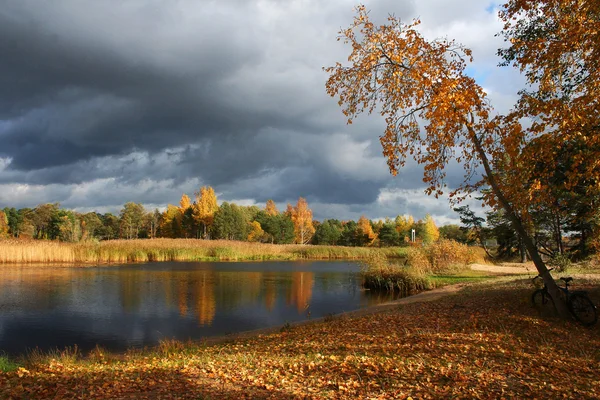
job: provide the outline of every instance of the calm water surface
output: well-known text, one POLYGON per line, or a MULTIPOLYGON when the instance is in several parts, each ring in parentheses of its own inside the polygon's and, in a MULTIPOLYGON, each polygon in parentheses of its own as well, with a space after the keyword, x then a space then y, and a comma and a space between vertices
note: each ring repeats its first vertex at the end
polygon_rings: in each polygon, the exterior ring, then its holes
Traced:
POLYGON ((197 339, 278 325, 352 310, 390 300, 386 297, 378 297, 360 289, 359 267, 355 262, 307 262, 207 263, 155 263, 85 268, 64 267, 0 266, 0 353, 17 354, 36 347, 45 350, 76 345, 85 352, 98 345, 109 350, 120 351, 128 348, 156 345, 161 339, 174 338, 181 340, 197 339))

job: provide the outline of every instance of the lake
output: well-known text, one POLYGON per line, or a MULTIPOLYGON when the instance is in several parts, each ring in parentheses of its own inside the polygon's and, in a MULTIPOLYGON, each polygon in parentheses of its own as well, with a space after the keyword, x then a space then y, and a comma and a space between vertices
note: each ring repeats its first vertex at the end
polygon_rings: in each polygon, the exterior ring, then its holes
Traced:
POLYGON ((122 351, 128 348, 157 345, 161 339, 195 340, 273 326, 350 311, 391 300, 388 295, 377 295, 360 289, 359 264, 351 262, 313 261, 289 262, 170 262, 91 267, 0 266, 0 352, 15 355, 36 347, 45 350, 77 345, 84 353, 98 346, 113 351, 122 351))

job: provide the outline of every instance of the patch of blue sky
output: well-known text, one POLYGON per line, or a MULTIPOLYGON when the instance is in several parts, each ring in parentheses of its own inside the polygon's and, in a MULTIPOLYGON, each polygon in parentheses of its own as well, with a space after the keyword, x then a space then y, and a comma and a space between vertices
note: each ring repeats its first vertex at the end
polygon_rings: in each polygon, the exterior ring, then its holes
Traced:
POLYGON ((494 13, 496 8, 497 8, 497 4, 495 2, 491 2, 485 9, 487 13, 492 14, 494 13))
POLYGON ((466 67, 465 70, 466 75, 467 75, 475 79, 477 83, 481 86, 484 86, 491 72, 492 71, 488 68, 482 68, 466 67))

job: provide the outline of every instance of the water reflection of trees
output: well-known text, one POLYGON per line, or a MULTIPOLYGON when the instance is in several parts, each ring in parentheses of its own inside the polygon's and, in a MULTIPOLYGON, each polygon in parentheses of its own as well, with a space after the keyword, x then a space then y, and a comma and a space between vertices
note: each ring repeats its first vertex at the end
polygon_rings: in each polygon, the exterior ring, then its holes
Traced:
MULTIPOLYGON (((177 313, 184 318, 195 318, 200 326, 207 326, 212 324, 218 311, 224 312, 238 310, 245 307, 254 308, 261 305, 269 312, 275 311, 279 303, 294 306, 299 313, 304 313, 312 300, 315 287, 315 272, 262 271, 219 271, 211 265, 203 265, 201 269, 152 269, 132 267, 88 269, 84 270, 72 268, 27 270, 5 269, 0 272, 0 303, 4 305, 11 304, 26 310, 46 309, 65 306, 83 310, 93 308, 98 313, 110 313, 118 308, 129 313, 138 313, 143 315, 177 313)), ((338 290, 340 277, 337 273, 324 273, 319 276, 319 289, 325 291, 338 290)), ((361 301, 373 303, 383 300, 369 295, 361 301)))
POLYGON ((201 326, 209 326, 211 325, 216 313, 216 305, 214 285, 214 279, 211 272, 206 271, 202 271, 201 276, 197 284, 193 286, 195 290, 196 305, 198 320, 201 326))
POLYGON ((299 313, 309 307, 312 294, 312 290, 314 282, 314 272, 293 272, 292 275, 291 285, 287 287, 286 300, 289 305, 295 305, 299 313))

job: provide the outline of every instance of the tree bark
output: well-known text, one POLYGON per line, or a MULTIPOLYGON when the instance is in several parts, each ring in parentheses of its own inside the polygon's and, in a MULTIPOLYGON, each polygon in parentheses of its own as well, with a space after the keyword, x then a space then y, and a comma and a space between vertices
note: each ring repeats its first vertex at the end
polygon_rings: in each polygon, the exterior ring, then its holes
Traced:
POLYGON ((565 301, 561 296, 561 292, 542 259, 536 247, 516 213, 498 185, 486 154, 478 137, 471 124, 467 122, 466 126, 486 173, 486 178, 499 202, 506 212, 509 219, 514 228, 520 236, 537 270, 548 290, 553 300, 559 316, 566 319, 571 317, 565 301))
POLYGON ((564 255, 564 247, 562 241, 562 234, 560 216, 557 211, 556 216, 556 242, 558 250, 560 255, 564 255))
POLYGON ((522 238, 519 234, 519 244, 520 262, 522 263, 526 263, 527 261, 527 252, 522 238))

